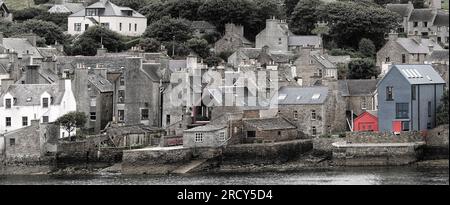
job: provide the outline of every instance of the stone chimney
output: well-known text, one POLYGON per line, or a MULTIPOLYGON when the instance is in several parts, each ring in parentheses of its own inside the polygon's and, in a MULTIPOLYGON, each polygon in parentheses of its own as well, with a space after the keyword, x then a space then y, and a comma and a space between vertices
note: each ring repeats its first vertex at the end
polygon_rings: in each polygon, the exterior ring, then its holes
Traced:
POLYGON ((433 44, 429 44, 428 46, 429 52, 427 53, 431 54, 434 50, 434 45, 433 44))
POLYGON ((236 25, 232 23, 229 23, 225 25, 225 33, 231 33, 229 34, 233 33, 238 34, 240 36, 244 36, 244 27, 240 25, 236 25))
POLYGON ((197 69, 197 56, 195 56, 192 52, 191 54, 187 56, 186 61, 186 65, 188 69, 197 69))
POLYGON ((416 43, 421 44, 422 42, 422 37, 420 33, 415 34, 413 33, 409 33, 408 36, 408 38, 413 39, 416 43))
POLYGON ((2 93, 6 91, 8 89, 9 85, 10 85, 14 84, 14 80, 10 78, 6 79, 1 79, 0 82, 1 88, 0 93, 2 93))
POLYGON ((391 41, 396 41, 398 38, 398 33, 394 32, 390 32, 388 35, 388 40, 391 41))
POLYGON ((25 76, 26 74, 25 83, 26 84, 39 84, 39 75, 40 77, 39 70, 40 65, 27 65, 26 67, 26 71, 25 76))
POLYGON ((3 45, 3 40, 4 36, 3 32, 0 32, 0 45, 3 45))

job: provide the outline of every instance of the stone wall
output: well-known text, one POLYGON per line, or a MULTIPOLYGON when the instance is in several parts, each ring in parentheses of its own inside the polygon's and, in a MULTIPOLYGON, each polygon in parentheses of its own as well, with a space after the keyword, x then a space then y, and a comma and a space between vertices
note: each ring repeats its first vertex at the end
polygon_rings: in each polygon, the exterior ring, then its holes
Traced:
POLYGON ((425 139, 426 145, 424 149, 424 159, 448 159, 449 155, 449 126, 447 123, 446 125, 442 125, 435 128, 431 130, 427 133, 427 137, 425 139))
POLYGON ((345 138, 335 137, 331 137, 327 138, 317 137, 319 138, 314 138, 312 139, 313 147, 314 154, 319 154, 332 155, 333 147, 332 143, 339 142, 344 142, 345 140, 345 138))
POLYGON ((123 174, 164 174, 174 170, 190 160, 192 156, 192 150, 187 148, 175 147, 177 148, 162 149, 158 150, 152 149, 128 150, 123 152, 122 171, 123 174))
POLYGON ((311 140, 296 140, 294 141, 273 143, 255 144, 248 144, 227 146, 223 151, 222 163, 227 164, 263 164, 282 163, 290 160, 294 160, 302 154, 311 150, 312 150, 313 145, 311 140))
POLYGON ((374 132, 348 132, 347 131, 345 140, 349 143, 400 143, 417 142, 424 141, 424 138, 423 138, 421 133, 416 131, 412 131, 408 132, 402 132, 398 135, 396 135, 390 132, 378 132, 380 133, 374 132))

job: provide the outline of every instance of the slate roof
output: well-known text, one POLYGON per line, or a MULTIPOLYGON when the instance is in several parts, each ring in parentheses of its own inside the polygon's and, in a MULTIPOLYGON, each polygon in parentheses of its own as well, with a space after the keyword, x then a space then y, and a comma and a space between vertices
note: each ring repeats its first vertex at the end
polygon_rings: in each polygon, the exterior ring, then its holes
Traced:
POLYGON ((445 82, 441 77, 434 69, 431 65, 393 65, 386 75, 387 76, 391 70, 396 69, 400 71, 400 72, 410 84, 445 84, 445 82))
POLYGON ((196 127, 186 130, 183 131, 185 132, 204 132, 215 131, 226 128, 227 127, 226 124, 209 124, 205 125, 196 127))
POLYGON ((290 86, 286 86, 280 88, 278 92, 278 105, 291 105, 312 104, 323 104, 328 96, 328 87, 319 86, 309 87, 290 86), (318 98, 314 99, 313 100, 313 96, 318 98))
POLYGON ((377 83, 379 81, 376 79, 358 79, 356 80, 341 80, 337 83, 339 83, 339 92, 340 90, 342 96, 366 96, 371 95, 375 92, 377 83))
POLYGON ((6 7, 6 3, 4 3, 4 2, 0 0, 0 7, 4 7, 8 13, 9 12, 10 12, 7 6, 6 7))
POLYGON ((429 52, 429 45, 433 45, 434 46, 434 50, 442 50, 443 48, 438 44, 432 40, 430 39, 421 39, 421 43, 419 43, 413 39, 411 38, 398 38, 396 41, 397 43, 410 53, 424 53, 428 54, 429 52))
POLYGON ((37 47, 37 49, 44 58, 52 58, 56 56, 65 56, 65 54, 64 52, 60 52, 58 49, 51 47, 37 47))
POLYGON ((276 117, 278 118, 269 118, 249 119, 243 119, 244 126, 248 126, 256 129, 262 131, 279 130, 296 129, 296 126, 295 126, 291 123, 285 119, 280 117, 276 117))
POLYGON ((434 19, 436 14, 434 13, 432 9, 414 9, 411 13, 409 20, 410 21, 422 21, 433 22, 434 19))
POLYGON ((444 26, 448 27, 449 25, 449 13, 444 12, 440 11, 438 11, 438 13, 436 15, 433 25, 438 26, 444 26))
MULTIPOLYGON (((60 104, 65 91, 57 84, 13 84, 8 87, 5 93, 1 95, 1 99, 3 99, 5 94, 9 93, 16 99, 15 106, 31 106, 40 105, 41 95, 45 92, 49 93, 52 98, 53 96, 53 104, 60 104)), ((3 106, 3 100, 0 102, 0 106, 3 106)))
POLYGON ((27 50, 30 54, 34 54, 31 56, 34 58, 43 58, 41 54, 39 52, 36 47, 35 47, 25 38, 4 38, 3 41, 3 45, 0 45, 6 49, 17 52, 19 58, 23 58, 23 54, 27 54, 27 50))
POLYGON ((89 74, 88 78, 89 82, 95 86, 99 91, 103 93, 106 92, 113 92, 113 85, 106 79, 99 75, 95 74, 89 74))
POLYGON ((324 56, 332 63, 337 64, 342 63, 346 64, 350 62, 351 60, 351 59, 350 55, 338 56, 333 56, 325 54, 324 56))
POLYGON ((75 13, 83 9, 84 9, 84 7, 82 3, 66 3, 62 4, 57 4, 52 6, 48 11, 50 13, 75 13))
POLYGON ((69 16, 70 17, 82 17, 86 16, 86 10, 87 8, 91 8, 104 9, 104 14, 103 12, 101 16, 112 16, 131 17, 146 18, 145 16, 132 9, 128 7, 121 7, 114 4, 109 1, 99 1, 81 10, 69 16), (132 16, 128 16, 123 12, 121 11, 132 11, 132 16))
POLYGON ((433 52, 429 55, 426 57, 427 61, 449 61, 449 50, 447 49, 445 50, 433 50, 433 52))
POLYGON ((299 36, 295 35, 293 36, 289 36, 288 41, 289 46, 309 46, 314 45, 315 48, 320 47, 321 42, 321 38, 318 36, 313 36, 315 35, 309 36, 299 36))
POLYGON ((0 75, 7 74, 8 74, 7 71, 7 70, 6 66, 0 63, 0 75))
POLYGON ((134 134, 138 134, 153 133, 161 131, 161 129, 159 128, 151 127, 141 124, 136 124, 134 125, 114 126, 106 128, 106 131, 107 135, 112 136, 120 136, 134 134))
POLYGON ((179 70, 179 69, 183 69, 187 67, 187 61, 185 60, 169 60, 169 69, 173 72, 175 72, 179 70))
POLYGON ((320 51, 312 51, 311 54, 312 57, 317 61, 324 67, 328 69, 334 69, 337 67, 324 55, 320 54, 320 51))
MULTIPOLYGON (((39 70, 39 74, 41 78, 45 80, 48 84, 56 83, 59 78, 59 76, 52 71, 48 69, 40 68, 39 70)), ((19 82, 25 81, 27 73, 25 72, 22 76, 18 81, 19 82)), ((44 81, 40 81, 38 82, 42 82, 44 81)))
POLYGON ((194 29, 216 29, 216 27, 210 23, 206 21, 192 21, 191 26, 194 29))
POLYGON ((389 10, 393 12, 397 13, 401 16, 404 17, 408 17, 412 10, 414 9, 412 5, 404 4, 387 4, 386 7, 389 10))

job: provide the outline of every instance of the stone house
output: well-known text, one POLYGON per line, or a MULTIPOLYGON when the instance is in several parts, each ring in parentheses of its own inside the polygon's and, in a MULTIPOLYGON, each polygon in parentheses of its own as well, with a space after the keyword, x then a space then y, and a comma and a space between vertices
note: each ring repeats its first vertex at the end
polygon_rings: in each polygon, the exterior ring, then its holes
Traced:
POLYGON ((329 60, 327 55, 324 55, 321 49, 317 50, 312 48, 301 48, 298 52, 298 58, 294 62, 296 69, 296 74, 297 80, 299 85, 304 86, 325 85, 324 81, 336 81, 338 78, 337 66, 329 60))
POLYGON ((376 79, 357 79, 353 80, 338 80, 340 95, 346 103, 347 106, 344 108, 348 113, 352 113, 357 116, 368 110, 376 110, 377 108, 376 101, 375 97, 376 87, 378 80, 376 79))
POLYGON ((294 124, 282 117, 275 117, 273 118, 261 118, 247 119, 243 119, 243 124, 244 134, 243 138, 245 143, 252 143, 273 142, 286 141, 293 140, 298 138, 298 133, 297 128, 294 124))
POLYGON ((424 64, 427 55, 429 55, 432 51, 437 50, 444 50, 433 38, 427 39, 423 39, 420 35, 409 35, 408 38, 399 38, 397 33, 390 33, 389 38, 385 45, 377 52, 376 66, 380 68, 381 74, 382 76, 388 72, 390 66, 396 64, 424 64))
MULTIPOLYGON (((30 120, 40 120, 42 123, 53 122, 59 117, 71 111, 76 111, 76 103, 71 84, 70 79, 63 79, 54 84, 10 84, 7 86, 1 86, 3 91, 0 95, 0 133, 10 132, 27 126, 30 124, 30 120)), ((65 130, 61 129, 60 136, 64 137, 69 135, 65 130)))
POLYGON ((449 26, 448 22, 449 16, 448 11, 443 11, 441 8, 441 4, 440 0, 433 0, 429 3, 430 7, 429 8, 415 9, 411 1, 406 4, 387 4, 386 7, 389 10, 398 14, 402 17, 402 21, 401 26, 397 31, 399 33, 409 34, 420 35, 426 38, 431 35, 437 35, 437 42, 444 46, 448 47, 449 30, 449 26))
POLYGON ((10 160, 18 159, 23 160, 36 160, 47 155, 48 153, 52 153, 56 152, 56 145, 59 138, 59 126, 47 123, 40 123, 39 120, 31 120, 30 125, 4 134, 0 136, 0 156, 3 156, 5 159, 10 160))
POLYGON ((84 9, 72 14, 68 17, 68 33, 72 35, 82 34, 85 31, 92 26, 103 26, 112 30, 120 34, 127 36, 138 36, 142 35, 145 31, 147 27, 147 19, 145 16, 130 8, 118 6, 114 4, 108 0, 101 0, 97 2, 88 6, 84 9))
POLYGON ((12 13, 9 10, 5 3, 1 0, 0 1, 0 20, 11 21, 12 21, 13 17, 12 13))
POLYGON ((4 38, 3 33, 0 32, 0 54, 13 54, 13 53, 17 54, 17 60, 23 61, 22 65, 35 64, 40 64, 43 60, 44 57, 42 56, 37 48, 36 40, 37 36, 33 34, 26 34, 19 38, 4 38))
POLYGON ((97 133, 104 129, 107 124, 112 121, 113 111, 113 84, 107 80, 107 72, 106 68, 85 68, 81 67, 76 69, 74 75, 72 83, 74 88, 74 93, 77 104, 77 111, 84 112, 88 117, 87 123, 85 124, 85 128, 94 132, 97 133))
POLYGON ((216 27, 210 23, 206 21, 192 21, 191 23, 191 27, 193 30, 193 34, 195 37, 202 38, 204 35, 211 34, 218 31, 217 30, 216 27))
POLYGON ((309 87, 290 86, 286 87, 282 87, 278 92, 278 115, 285 118, 294 124, 299 132, 303 133, 310 136, 319 136, 331 132, 331 123, 327 116, 333 113, 328 111, 329 89, 326 87, 317 86, 313 87, 309 87))
POLYGON ((227 144, 228 135, 227 131, 228 131, 226 124, 210 124, 201 126, 189 129, 184 131, 183 136, 183 147, 219 147, 223 146, 227 144))
POLYGON ((256 35, 255 46, 257 48, 262 48, 267 45, 271 51, 290 51, 294 50, 298 48, 305 47, 322 48, 322 42, 321 37, 317 36, 298 36, 293 34, 289 29, 287 22, 284 20, 278 20, 274 18, 266 20, 266 28, 256 35))
POLYGON ((436 126, 436 113, 437 107, 441 104, 440 100, 445 88, 445 82, 433 68, 431 65, 394 65, 377 85, 378 119, 379 128, 380 132, 422 131, 431 129, 436 126))
POLYGON ((128 148, 132 147, 134 148, 139 147, 154 146, 159 144, 163 130, 162 129, 149 126, 146 126, 142 124, 130 125, 119 125, 113 123, 105 129, 105 135, 109 137, 111 144, 104 145, 108 147, 123 148, 128 148))
POLYGON ((241 48, 251 48, 254 44, 248 40, 244 37, 244 27, 240 25, 236 25, 232 23, 230 23, 225 25, 225 32, 221 39, 218 40, 215 44, 215 52, 217 53, 228 52, 232 53, 241 48))
POLYGON ((446 83, 446 87, 450 86, 449 85, 449 50, 436 50, 426 57, 425 64, 431 64, 433 67, 439 74, 444 80, 446 83))
POLYGON ((295 53, 289 51, 283 52, 276 51, 272 51, 266 46, 262 48, 241 48, 228 57, 228 64, 236 68, 240 66, 249 66, 266 67, 269 69, 273 66, 278 67, 276 66, 292 64, 296 58, 295 53))

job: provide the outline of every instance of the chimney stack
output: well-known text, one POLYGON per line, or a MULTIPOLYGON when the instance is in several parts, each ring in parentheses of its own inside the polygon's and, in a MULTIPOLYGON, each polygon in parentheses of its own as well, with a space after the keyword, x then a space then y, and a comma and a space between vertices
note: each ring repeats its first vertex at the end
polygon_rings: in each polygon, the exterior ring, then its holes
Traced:
POLYGON ((3 45, 3 40, 4 36, 3 32, 0 32, 0 45, 3 45))
POLYGON ((388 40, 391 41, 396 41, 398 38, 398 33, 397 33, 394 31, 393 31, 389 33, 388 36, 388 40))
POLYGON ((26 84, 39 84, 39 75, 40 77, 39 70, 40 65, 27 65, 26 67, 26 71, 25 76, 26 74, 25 83, 26 84))

